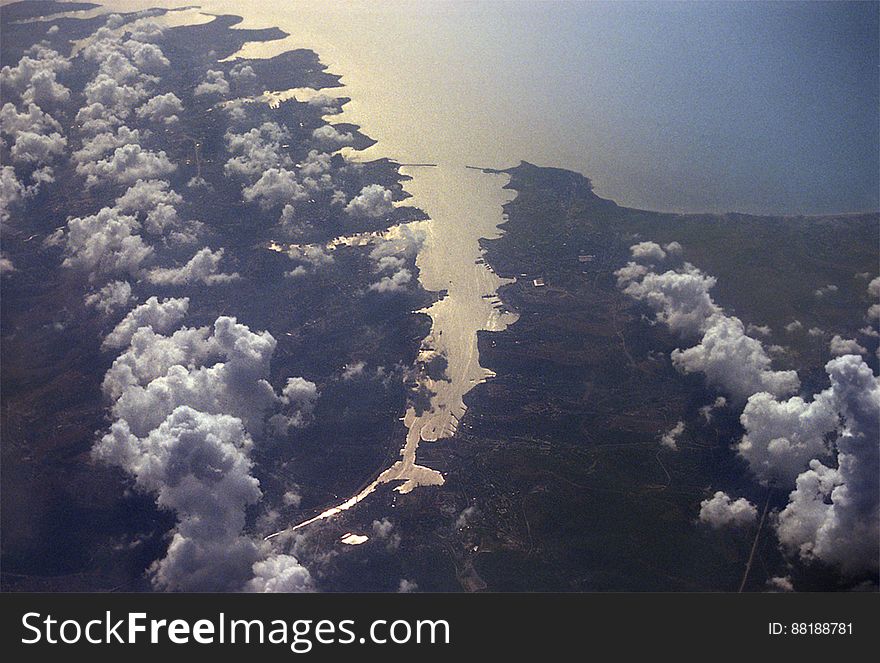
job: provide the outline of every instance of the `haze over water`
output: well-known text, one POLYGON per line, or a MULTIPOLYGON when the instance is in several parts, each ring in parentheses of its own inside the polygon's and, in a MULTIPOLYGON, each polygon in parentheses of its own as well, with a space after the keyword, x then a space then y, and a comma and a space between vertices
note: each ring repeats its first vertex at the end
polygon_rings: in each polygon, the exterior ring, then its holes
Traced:
MULTIPOLYGON (((366 133, 379 140, 383 154, 405 161, 449 162, 506 167, 525 159, 541 165, 571 168, 592 178, 599 194, 625 205, 657 210, 805 214, 870 211, 878 208, 878 125, 878 3, 661 3, 364 1, 329 3, 312 0, 277 3, 209 0, 199 3, 207 11, 245 15, 244 27, 279 26, 292 35, 282 43, 262 45, 256 50, 270 52, 293 47, 313 48, 346 85, 344 93, 354 99, 348 112, 362 119, 366 133)), ((117 8, 187 5, 189 0, 148 2, 109 2, 117 8)))

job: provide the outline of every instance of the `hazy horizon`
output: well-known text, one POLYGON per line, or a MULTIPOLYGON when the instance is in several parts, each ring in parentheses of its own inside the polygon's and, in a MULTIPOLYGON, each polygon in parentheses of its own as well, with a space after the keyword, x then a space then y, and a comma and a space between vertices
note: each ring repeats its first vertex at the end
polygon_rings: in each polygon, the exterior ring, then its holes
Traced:
MULTIPOLYGON (((246 26, 281 26, 292 37, 260 49, 303 47, 315 50, 346 87, 342 93, 353 98, 348 113, 364 122, 366 133, 381 141, 374 152, 408 160, 507 167, 522 161, 577 170, 592 179, 598 193, 623 205, 662 211, 821 214, 875 211, 880 207, 880 111, 877 3, 704 3, 458 2, 318 3, 310 0, 277 6, 210 0, 198 4, 206 11, 243 14, 246 26)), ((140 2, 125 0, 105 3, 119 10, 153 6, 185 6, 190 0, 140 2)))

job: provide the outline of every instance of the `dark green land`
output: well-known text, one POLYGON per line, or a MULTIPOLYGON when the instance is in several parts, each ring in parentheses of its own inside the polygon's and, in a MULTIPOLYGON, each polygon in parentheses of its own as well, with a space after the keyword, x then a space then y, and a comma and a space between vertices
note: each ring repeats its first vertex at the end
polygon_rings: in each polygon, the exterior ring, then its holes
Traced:
MULTIPOLYGON (((880 230, 877 215, 807 218, 663 214, 623 208, 594 194, 588 179, 574 172, 523 164, 507 171, 518 197, 504 208, 508 216, 501 239, 484 242, 487 261, 499 275, 519 278, 499 291, 505 305, 519 312, 520 319, 503 332, 480 334, 480 363, 498 373, 494 380, 478 386, 465 397, 469 408, 454 439, 420 446, 419 461, 446 472, 447 484, 394 498, 393 518, 404 526, 402 574, 417 578, 422 589, 461 591, 737 591, 756 530, 717 531, 695 524, 701 501, 717 489, 746 497, 761 507, 782 508, 788 494, 760 487, 731 448, 744 433, 738 421, 741 405, 716 411, 708 424, 698 410, 720 395, 698 375, 683 375, 672 368, 669 352, 698 342, 672 336, 663 325, 651 325, 652 312, 619 291, 613 273, 629 260, 629 246, 638 241, 681 242, 685 259, 718 279, 714 300, 746 324, 769 325, 774 333, 763 342, 788 348, 774 367, 798 369, 806 396, 828 385, 824 367, 831 331, 852 338, 864 324, 869 300, 862 271, 876 276, 880 230), (658 438, 681 419, 687 426, 676 453, 661 446, 658 438), (832 282, 840 287, 834 298, 818 303, 813 291, 832 282), (464 528, 456 525, 457 515, 470 505, 477 511, 464 528), (795 318, 804 325, 796 334, 782 329, 795 318), (820 339, 806 333, 814 325, 827 331, 820 339), (533 287, 537 276, 545 279, 546 288, 533 287)), ((841 589, 861 581, 840 579, 831 569, 789 563, 780 554, 771 526, 763 527, 746 591, 763 591, 770 577, 791 574, 798 589, 841 589)), ((364 504, 336 525, 343 529, 389 512, 383 504, 364 504)), ((868 361, 877 372, 874 340, 868 361)))
MULTIPOLYGON (((789 349, 775 367, 798 369, 806 395, 828 385, 822 366, 829 359, 828 340, 807 335, 813 325, 851 337, 865 324, 864 312, 871 303, 861 271, 876 275, 880 232, 877 215, 820 218, 672 215, 623 208, 593 194, 589 180, 576 173, 524 164, 507 171, 518 197, 505 208, 509 218, 500 239, 484 242, 487 260, 501 276, 521 278, 499 292, 505 304, 520 313, 520 320, 502 333, 480 335, 481 363, 497 373, 497 379, 473 389, 454 450, 465 462, 454 464, 449 483, 478 498, 485 525, 471 535, 485 554, 474 555, 475 568, 491 590, 737 590, 755 532, 718 532, 694 525, 700 502, 716 489, 744 495, 760 506, 768 497, 730 447, 743 434, 737 418, 742 406, 719 411, 708 425, 698 410, 717 396, 700 375, 682 375, 671 366, 669 351, 696 343, 672 336, 662 325, 650 325, 651 312, 619 291, 613 272, 629 260, 629 246, 638 241, 681 242, 685 259, 719 280, 712 293, 716 302, 748 324, 769 325, 774 332, 764 345, 779 344, 789 349), (677 453, 658 446, 659 435, 682 419, 687 425, 677 453), (840 287, 835 297, 818 305, 813 291, 832 282, 840 287), (788 333, 782 328, 796 318, 804 324, 800 333, 788 333), (535 289, 531 279, 541 276, 548 285, 535 289), (595 255, 591 262, 579 262, 578 255, 595 255)), ((761 590, 769 577, 788 573, 769 526, 763 532, 747 589, 761 590)), ((831 572, 794 567, 799 587, 830 588, 838 582, 831 572)), ((787 494, 770 494, 770 508, 785 504, 787 494)))

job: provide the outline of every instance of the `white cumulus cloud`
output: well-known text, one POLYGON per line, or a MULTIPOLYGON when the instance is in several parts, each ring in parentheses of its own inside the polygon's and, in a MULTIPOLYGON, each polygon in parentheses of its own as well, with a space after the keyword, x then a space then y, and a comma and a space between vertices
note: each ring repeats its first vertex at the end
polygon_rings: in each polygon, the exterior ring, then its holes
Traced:
POLYGON ((179 119, 179 114, 183 112, 184 108, 180 99, 174 94, 170 92, 169 93, 153 96, 137 109, 136 114, 140 119, 148 119, 154 122, 166 125, 174 125, 179 119))
POLYGON ((821 394, 835 404, 838 414, 837 467, 827 466, 817 459, 810 460, 808 468, 798 476, 788 504, 778 516, 777 535, 784 549, 808 561, 815 559, 836 566, 845 574, 877 572, 880 549, 877 533, 880 529, 880 474, 876 471, 880 463, 880 381, 860 356, 847 355, 832 360, 825 366, 832 385, 821 394))
POLYGON ((625 267, 617 271, 618 284, 627 295, 645 303, 655 311, 656 319, 683 337, 702 335, 700 343, 684 350, 676 349, 671 356, 674 365, 683 372, 702 372, 709 383, 725 389, 737 400, 744 400, 758 391, 768 391, 777 395, 786 395, 798 390, 799 381, 795 371, 776 371, 772 369, 772 362, 760 341, 747 335, 743 324, 738 318, 726 315, 708 293, 717 281, 687 262, 681 269, 657 273, 631 262, 625 267))
POLYGON ((702 501, 699 516, 699 521, 717 529, 730 526, 735 527, 747 526, 755 522, 757 518, 757 510, 755 506, 744 498, 733 499, 723 491, 718 491, 710 498, 702 501))
POLYGON ((356 196, 346 205, 345 210, 350 216, 377 218, 385 216, 391 212, 393 208, 393 199, 392 192, 379 184, 372 184, 362 188, 359 194, 356 196))
POLYGON ((222 273, 219 266, 224 254, 224 248, 214 251, 206 247, 199 250, 184 266, 173 268, 155 267, 146 274, 147 281, 157 285, 187 285, 199 283, 211 285, 233 281, 240 278, 239 273, 222 273))
POLYGON ((829 344, 829 349, 832 355, 839 356, 849 354, 866 354, 868 350, 853 339, 845 339, 838 335, 834 335, 829 344))
POLYGON ((145 303, 134 308, 116 326, 105 338, 103 344, 103 348, 122 348, 128 345, 136 331, 143 327, 148 327, 156 332, 163 333, 169 331, 180 323, 186 315, 189 305, 189 298, 170 298, 160 301, 154 296, 147 299, 145 303))
POLYGON ((198 84, 193 93, 198 96, 216 94, 223 96, 227 95, 230 90, 229 84, 222 71, 216 70, 207 70, 204 80, 198 84))
POLYGON ((119 184, 131 184, 140 179, 159 179, 175 171, 176 167, 168 158, 164 151, 154 152, 143 149, 139 144, 127 144, 115 149, 111 157, 97 161, 81 164, 77 169, 78 173, 86 176, 86 185, 90 187, 102 183, 109 182, 119 184))
POLYGON ((280 207, 284 204, 307 198, 307 193, 298 180, 294 172, 281 168, 268 168, 254 184, 242 190, 242 197, 247 202, 257 202, 263 208, 280 207))
POLYGON ((674 451, 678 450, 677 440, 685 430, 685 425, 683 421, 678 421, 676 425, 661 436, 660 444, 674 451))
POLYGON ((85 296, 84 301, 85 305, 96 309, 106 315, 111 314, 115 309, 127 307, 134 299, 130 282, 117 280, 109 283, 102 287, 98 291, 85 296))
POLYGON ((654 242, 648 241, 644 241, 631 246, 630 249, 632 256, 635 260, 648 262, 653 261, 659 261, 666 258, 666 253, 660 245, 654 242))

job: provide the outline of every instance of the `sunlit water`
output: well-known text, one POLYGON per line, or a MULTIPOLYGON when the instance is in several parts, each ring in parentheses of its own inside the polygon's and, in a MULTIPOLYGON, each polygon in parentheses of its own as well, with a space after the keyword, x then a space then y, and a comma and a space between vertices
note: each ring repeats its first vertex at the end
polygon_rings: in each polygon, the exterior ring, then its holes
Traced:
MULTIPOLYGON (((268 55, 292 48, 311 48, 333 72, 343 76, 344 92, 353 99, 347 110, 379 144, 379 150, 404 162, 466 163, 508 168, 523 159, 540 165, 570 168, 592 178, 598 194, 627 206, 662 211, 780 214, 876 211, 880 194, 880 94, 877 3, 609 2, 526 0, 287 0, 283 2, 211 0, 200 3, 206 12, 244 15, 244 28, 281 27, 290 38, 244 48, 245 55, 268 55)), ((122 9, 188 5, 187 0, 118 0, 108 3, 122 9)))
MULTIPOLYGON (((439 165, 435 167, 415 167, 404 169, 414 175, 406 188, 413 196, 412 202, 427 212, 432 219, 423 225, 427 236, 417 257, 421 283, 426 289, 437 292, 445 290, 447 295, 423 311, 431 317, 432 329, 422 343, 422 360, 441 353, 447 360, 446 379, 434 380, 424 373, 418 378, 432 393, 430 407, 420 414, 411 406, 403 417, 408 433, 399 459, 360 492, 342 503, 290 528, 297 529, 338 514, 352 507, 370 495, 382 484, 397 483, 396 490, 404 494, 419 486, 444 484, 441 473, 417 463, 417 451, 421 442, 431 442, 453 435, 465 410, 463 396, 476 385, 492 376, 492 372, 480 365, 477 338, 478 331, 500 331, 517 319, 516 315, 497 306, 496 289, 505 282, 483 262, 479 239, 498 237, 503 204, 511 199, 511 191, 501 188, 509 180, 506 175, 490 174, 456 165, 439 165), (456 191, 456 196, 446 195, 447 191, 456 191)), ((352 241, 357 244, 367 239, 358 235, 352 241)), ((287 531, 283 529, 268 538, 287 531)))

